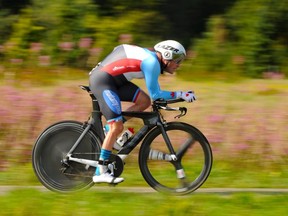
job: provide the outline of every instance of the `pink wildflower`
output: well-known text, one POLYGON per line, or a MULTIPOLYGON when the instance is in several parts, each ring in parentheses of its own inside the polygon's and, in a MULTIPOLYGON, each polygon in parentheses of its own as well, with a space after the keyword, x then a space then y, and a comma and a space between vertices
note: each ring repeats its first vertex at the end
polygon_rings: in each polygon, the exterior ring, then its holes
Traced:
POLYGON ((58 43, 58 45, 61 50, 67 51, 71 51, 73 48, 74 47, 74 43, 72 42, 62 42, 58 43))
POLYGON ((78 46, 81 48, 89 48, 90 47, 92 43, 92 39, 90 38, 81 38, 79 41, 78 46))

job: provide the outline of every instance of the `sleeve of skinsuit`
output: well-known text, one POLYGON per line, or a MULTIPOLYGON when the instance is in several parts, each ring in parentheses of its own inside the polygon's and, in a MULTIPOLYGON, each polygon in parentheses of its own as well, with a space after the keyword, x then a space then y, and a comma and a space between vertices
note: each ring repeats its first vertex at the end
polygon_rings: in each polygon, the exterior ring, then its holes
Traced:
POLYGON ((141 64, 141 69, 143 72, 145 77, 146 85, 147 88, 150 96, 152 100, 155 100, 161 98, 168 100, 166 99, 174 99, 176 95, 175 92, 161 90, 158 82, 158 78, 160 74, 161 69, 157 59, 151 56, 151 57, 144 59, 141 64))

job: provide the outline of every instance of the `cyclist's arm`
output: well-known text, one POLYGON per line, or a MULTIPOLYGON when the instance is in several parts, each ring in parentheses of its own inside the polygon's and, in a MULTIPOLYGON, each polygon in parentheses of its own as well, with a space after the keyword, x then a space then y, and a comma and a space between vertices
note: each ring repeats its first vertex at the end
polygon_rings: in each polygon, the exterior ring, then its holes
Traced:
POLYGON ((170 99, 174 99, 177 97, 176 96, 175 92, 161 90, 159 85, 158 80, 160 73, 161 70, 160 67, 158 60, 154 58, 148 58, 144 60, 143 60, 141 64, 141 70, 143 71, 146 83, 146 86, 148 90, 150 96, 152 100, 155 100, 161 98, 168 100, 170 99))

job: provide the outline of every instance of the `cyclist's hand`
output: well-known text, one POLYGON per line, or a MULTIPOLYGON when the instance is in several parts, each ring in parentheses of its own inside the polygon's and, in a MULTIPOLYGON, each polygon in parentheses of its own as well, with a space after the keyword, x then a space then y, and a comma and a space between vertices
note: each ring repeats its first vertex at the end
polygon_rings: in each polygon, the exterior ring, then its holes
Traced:
POLYGON ((180 98, 181 98, 187 102, 192 102, 196 100, 196 97, 193 91, 189 91, 185 92, 179 91, 181 92, 177 92, 177 97, 180 98))

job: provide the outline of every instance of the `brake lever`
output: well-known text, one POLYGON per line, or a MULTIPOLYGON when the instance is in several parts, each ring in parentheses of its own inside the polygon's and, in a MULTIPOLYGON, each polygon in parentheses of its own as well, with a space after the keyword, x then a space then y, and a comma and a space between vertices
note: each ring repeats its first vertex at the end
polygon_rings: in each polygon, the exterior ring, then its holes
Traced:
POLYGON ((186 115, 187 111, 187 108, 185 107, 179 107, 179 109, 178 109, 181 113, 173 118, 178 119, 183 116, 186 115))
POLYGON ((180 107, 174 108, 166 106, 167 107, 159 106, 160 108, 165 110, 172 111, 181 111, 179 112, 181 113, 173 118, 177 118, 177 119, 185 115, 186 115, 187 111, 187 108, 185 107, 180 107))

